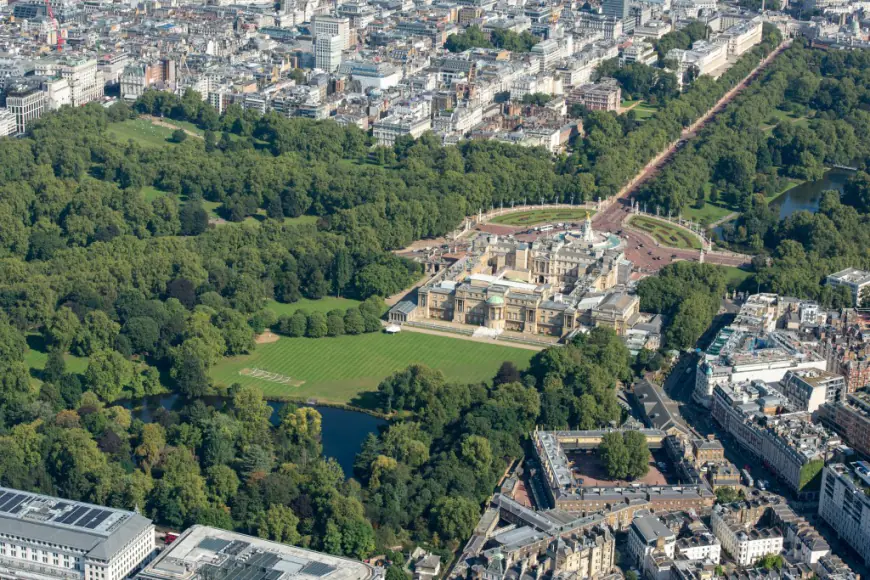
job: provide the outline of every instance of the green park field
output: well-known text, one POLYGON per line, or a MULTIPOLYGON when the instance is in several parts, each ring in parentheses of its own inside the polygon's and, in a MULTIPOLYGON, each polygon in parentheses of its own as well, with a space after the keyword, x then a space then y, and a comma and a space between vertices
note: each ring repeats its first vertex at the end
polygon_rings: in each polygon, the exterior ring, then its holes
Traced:
POLYGON ((352 299, 328 296, 321 299, 313 300, 303 298, 293 303, 283 303, 273 300, 267 301, 266 308, 272 311, 279 316, 284 315, 292 315, 299 309, 303 309, 309 312, 321 312, 326 313, 335 309, 347 310, 349 308, 359 306, 360 301, 352 299))
POLYGON ((107 132, 120 142, 126 144, 127 140, 132 140, 140 145, 148 147, 157 147, 170 144, 169 138, 173 131, 173 129, 161 126, 157 126, 145 119, 134 119, 116 123, 112 123, 107 127, 107 132))
POLYGON ((543 223, 578 221, 584 220, 587 214, 592 216, 596 211, 583 208, 576 209, 568 209, 532 210, 507 214, 496 217, 490 220, 490 223, 514 226, 531 226, 543 223))
POLYGON ((633 216, 630 221, 631 225, 636 228, 649 234, 663 246, 679 249, 701 249, 701 243, 697 236, 691 234, 682 229, 667 222, 643 216, 633 216))
POLYGON ((374 391, 385 377, 412 364, 423 364, 442 371, 450 381, 473 382, 491 379, 503 361, 511 361, 520 368, 526 368, 535 352, 527 349, 482 343, 420 333, 406 331, 393 335, 381 333, 316 339, 283 337, 274 343, 259 345, 252 354, 223 360, 212 369, 211 376, 217 384, 227 386, 233 383, 256 385, 270 398, 313 398, 323 402, 351 403, 367 407, 365 392, 374 391), (294 381, 305 381, 300 387, 282 384, 240 373, 249 373, 253 368, 288 377, 294 381))

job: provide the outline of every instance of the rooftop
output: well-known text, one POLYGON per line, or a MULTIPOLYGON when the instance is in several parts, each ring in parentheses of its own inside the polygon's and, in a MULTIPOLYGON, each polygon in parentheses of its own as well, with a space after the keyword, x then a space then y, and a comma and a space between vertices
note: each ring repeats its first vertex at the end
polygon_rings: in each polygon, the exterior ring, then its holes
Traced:
POLYGON ((90 557, 108 561, 130 541, 151 525, 151 520, 133 512, 99 506, 0 487, 0 530, 22 537, 55 543, 84 551, 90 557))
POLYGON ((186 531, 140 573, 139 578, 145 580, 194 579, 225 580, 287 580, 291 578, 306 579, 321 578, 331 580, 368 580, 376 577, 375 569, 364 563, 210 527, 196 525, 186 531))

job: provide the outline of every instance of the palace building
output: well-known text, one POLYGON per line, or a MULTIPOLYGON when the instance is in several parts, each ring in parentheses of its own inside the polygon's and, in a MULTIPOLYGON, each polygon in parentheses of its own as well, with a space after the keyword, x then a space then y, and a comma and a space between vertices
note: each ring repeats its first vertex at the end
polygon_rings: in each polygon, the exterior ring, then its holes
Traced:
POLYGON ((483 234, 474 240, 468 255, 440 272, 419 290, 417 305, 407 301, 399 304, 390 312, 390 322, 401 323, 411 321, 444 321, 487 328, 494 332, 506 331, 563 337, 584 327, 611 326, 621 336, 638 320, 640 299, 624 290, 631 271, 631 263, 625 259, 623 240, 613 235, 592 230, 591 218, 587 217, 582 229, 561 231, 531 242, 483 234))

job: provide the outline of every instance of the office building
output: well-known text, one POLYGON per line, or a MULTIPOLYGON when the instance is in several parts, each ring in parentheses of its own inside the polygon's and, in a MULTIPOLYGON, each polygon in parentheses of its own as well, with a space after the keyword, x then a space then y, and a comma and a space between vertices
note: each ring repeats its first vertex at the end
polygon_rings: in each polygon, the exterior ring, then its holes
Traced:
POLYGON ((71 91, 72 106, 79 106, 101 99, 104 94, 104 84, 102 72, 98 70, 96 59, 80 59, 63 63, 59 68, 60 76, 68 81, 71 91))
MULTIPOLYGON (((623 21, 623 25, 627 24, 629 20, 630 8, 630 4, 629 0, 604 0, 602 13, 606 16, 614 17, 623 21)), ((623 30, 626 32, 630 32, 630 30, 623 30)))
POLYGON ((870 284, 870 272, 860 270, 853 268, 848 268, 827 276, 826 283, 829 286, 845 286, 850 290, 855 305, 859 305, 862 291, 870 284))
POLYGON ((25 578, 29 580, 55 579, 76 580, 122 580, 150 557, 155 548, 155 534, 152 522, 136 513, 4 488, 0 488, 0 578, 25 578))
POLYGON ((350 30, 350 23, 348 18, 344 18, 328 16, 318 16, 314 17, 314 29, 313 31, 315 39, 322 37, 330 38, 336 36, 340 36, 340 50, 347 50, 352 46, 350 30))
POLYGON ((137 580, 224 580, 235 579, 256 580, 274 580, 291 577, 300 580, 375 580, 378 576, 374 568, 365 563, 206 526, 195 525, 187 530, 169 546, 137 576, 137 580))
POLYGON ((341 64, 343 39, 338 35, 331 36, 323 35, 318 35, 315 40, 315 64, 316 68, 329 72, 335 72, 341 64))
POLYGON ((44 92, 33 86, 21 85, 15 85, 8 89, 6 95, 6 105, 8 110, 15 116, 16 122, 16 134, 21 134, 25 132, 28 124, 42 115, 45 110, 46 104, 46 96, 44 92))
POLYGON ((816 369, 792 370, 787 372, 780 383, 781 390, 793 408, 798 411, 816 412, 822 405, 843 400, 846 393, 846 382, 842 376, 816 369))
POLYGON ((864 560, 866 565, 870 565, 870 491, 870 465, 863 461, 854 463, 848 466, 843 464, 828 464, 823 471, 822 490, 820 497, 818 513, 833 529, 841 539, 845 540, 864 560))
POLYGON ((15 135, 17 131, 15 114, 7 109, 5 108, 0 108, 0 137, 11 136, 15 135))

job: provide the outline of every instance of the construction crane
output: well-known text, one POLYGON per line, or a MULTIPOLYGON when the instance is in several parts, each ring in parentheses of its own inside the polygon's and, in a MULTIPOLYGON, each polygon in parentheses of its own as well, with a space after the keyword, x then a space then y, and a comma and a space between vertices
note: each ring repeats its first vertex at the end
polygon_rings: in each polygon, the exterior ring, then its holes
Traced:
POLYGON ((50 21, 53 25, 56 33, 57 41, 57 52, 62 52, 64 40, 62 36, 58 21, 55 17, 51 5, 51 0, 45 0, 45 4, 50 21))

